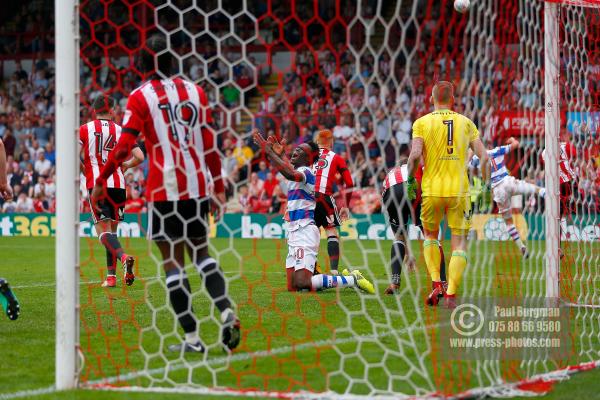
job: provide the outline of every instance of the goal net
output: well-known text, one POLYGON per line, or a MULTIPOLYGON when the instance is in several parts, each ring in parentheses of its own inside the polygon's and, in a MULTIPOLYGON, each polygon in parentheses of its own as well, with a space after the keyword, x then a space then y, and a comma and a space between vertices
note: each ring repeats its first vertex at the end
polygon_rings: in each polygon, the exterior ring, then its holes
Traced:
MULTIPOLYGON (((223 270, 242 325, 242 342, 232 354, 221 351, 220 318, 192 262, 186 263, 201 338, 208 347, 204 355, 169 353, 168 346, 180 342, 183 334, 170 304, 160 255, 155 245, 144 239, 147 228, 147 162, 125 174, 128 204, 117 234, 126 252, 137 256, 135 285, 128 287, 117 277, 117 288, 100 288, 106 274, 105 250, 98 241, 84 200, 81 207, 80 320, 78 382, 83 387, 240 395, 287 396, 416 396, 465 393, 514 394, 537 390, 536 381, 558 379, 578 367, 599 360, 597 268, 600 264, 599 180, 600 10, 594 1, 563 2, 474 0, 464 15, 455 11, 451 0, 353 0, 304 1, 80 0, 80 40, 81 124, 91 119, 90 104, 101 93, 117 100, 116 121, 120 124, 129 94, 144 78, 135 59, 152 33, 166 37, 168 48, 159 55, 171 57, 173 73, 199 84, 207 93, 214 120, 211 126, 223 164, 229 210, 217 224, 211 217, 209 250, 223 270), (423 256, 423 234, 411 223, 407 233, 417 260, 415 273, 403 268, 399 292, 393 296, 383 294, 390 281, 390 250, 393 238, 380 197, 387 170, 405 161, 410 151, 412 121, 431 111, 430 96, 434 82, 447 79, 455 85, 456 110, 474 120, 488 149, 505 145, 512 136, 520 142, 504 159, 511 177, 530 184, 524 194, 514 193, 503 215, 497 204, 488 210, 480 206, 478 170, 471 171, 472 228, 467 252, 468 264, 458 291, 458 304, 473 306, 459 322, 466 328, 485 324, 468 343, 451 350, 445 336, 456 333, 456 314, 442 305, 431 309, 423 304, 432 287, 423 256), (286 290, 285 196, 277 176, 251 138, 252 127, 296 144, 312 138, 320 128, 334 131, 333 150, 346 159, 354 181, 350 218, 340 227, 340 268, 358 269, 375 284, 376 294, 368 295, 349 289, 295 293, 286 290), (558 85, 560 125, 551 134, 546 127, 545 7, 552 5, 558 26, 553 46, 558 55, 553 80, 558 85), (553 304, 561 316, 546 315, 548 278, 558 281, 561 302, 553 304), (493 310, 509 311, 514 306, 546 313, 498 317, 493 310), (561 183, 561 152, 565 153, 574 175, 561 183), (532 351, 533 341, 547 340, 553 344, 532 351), (547 214, 559 220, 556 231, 549 229, 547 214), (525 259, 514 232, 528 249, 525 259), (554 247, 545 245, 552 235, 559 235, 554 247), (533 186, 546 188, 545 198, 533 186), (556 274, 547 274, 551 265, 557 266, 556 274), (488 343, 502 343, 503 352, 488 343)), ((444 223, 441 230, 447 269, 451 254, 449 229, 444 223)), ((318 262, 326 273, 330 268, 325 235, 318 262)))

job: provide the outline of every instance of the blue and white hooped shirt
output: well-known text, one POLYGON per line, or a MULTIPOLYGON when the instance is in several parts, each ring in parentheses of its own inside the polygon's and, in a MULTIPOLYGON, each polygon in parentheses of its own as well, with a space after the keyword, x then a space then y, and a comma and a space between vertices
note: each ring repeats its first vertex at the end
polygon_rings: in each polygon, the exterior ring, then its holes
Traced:
MULTIPOLYGON (((499 146, 487 151, 490 160, 491 172, 491 186, 494 187, 498 185, 505 177, 509 176, 508 170, 507 170, 504 158, 505 154, 509 153, 511 149, 511 145, 505 145, 503 146, 499 146)), ((469 166, 473 168, 480 168, 480 160, 475 154, 469 163, 469 166)))
POLYGON ((289 219, 289 230, 293 231, 301 227, 314 223, 314 212, 316 204, 314 195, 315 187, 315 177, 310 168, 306 166, 302 166, 295 170, 303 174, 303 180, 299 182, 293 181, 288 181, 287 194, 287 216, 289 219))

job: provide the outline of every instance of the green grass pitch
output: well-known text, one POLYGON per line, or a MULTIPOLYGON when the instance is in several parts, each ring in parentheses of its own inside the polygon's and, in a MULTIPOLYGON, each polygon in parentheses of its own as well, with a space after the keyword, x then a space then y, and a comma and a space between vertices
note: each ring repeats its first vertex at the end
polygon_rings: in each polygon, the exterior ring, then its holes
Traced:
MULTIPOLYGON (((140 257, 138 279, 132 287, 123 288, 119 277, 117 289, 107 290, 98 287, 104 275, 104 251, 96 240, 81 239, 81 323, 80 343, 86 358, 81 379, 92 384, 103 378, 121 376, 111 381, 114 385, 165 386, 190 382, 203 386, 218 385, 264 391, 321 391, 327 389, 362 394, 373 388, 414 394, 416 386, 423 388, 422 395, 442 382, 446 389, 455 392, 479 385, 474 377, 467 378, 460 372, 469 366, 458 366, 450 382, 440 381, 427 354, 430 346, 423 323, 435 329, 435 314, 422 314, 422 300, 430 286, 417 243, 413 244, 420 265, 415 273, 404 275, 403 292, 400 297, 382 297, 386 284, 389 242, 345 241, 342 245, 345 264, 360 268, 369 265, 367 276, 377 282, 378 296, 367 296, 350 289, 317 293, 287 293, 283 263, 286 252, 285 242, 277 240, 212 240, 212 244, 230 281, 230 294, 238 305, 243 327, 243 343, 228 361, 217 342, 218 329, 210 302, 202 292, 194 297, 195 312, 202 318, 200 325, 201 336, 209 346, 207 357, 187 356, 183 359, 160 350, 178 341, 180 332, 166 302, 163 279, 156 279, 159 273, 156 250, 143 239, 124 239, 123 243, 128 251, 140 257), (166 360, 176 367, 165 371, 166 360), (154 374, 140 374, 144 367, 154 374)), ((1 255, 0 276, 9 279, 21 303, 22 313, 16 323, 0 318, 0 398, 14 392, 50 387, 54 380, 54 240, 50 238, 5 238, 0 241, 1 255)), ((489 268, 477 268, 467 273, 464 287, 472 289, 476 285, 491 283, 493 293, 500 294, 528 291, 538 293, 544 285, 537 261, 521 264, 517 249, 504 243, 485 242, 485 251, 473 252, 470 262, 479 266, 485 263, 489 268), (520 287, 525 265, 529 265, 527 288, 520 287)), ((597 393, 599 372, 581 373, 559 386, 548 398, 587 396, 591 398, 597 393)), ((78 390, 35 396, 31 398, 122 399, 146 398, 147 394, 78 390)), ((585 318, 576 317, 571 323, 589 333, 592 328, 587 326, 591 314, 597 320, 599 316, 590 310, 585 318)), ((597 332, 586 347, 588 359, 599 359, 597 332)), ((197 274, 190 266, 187 270, 193 290, 202 287, 197 274)), ((184 394, 153 394, 152 398, 166 399, 192 397, 184 394)), ((600 245, 594 244, 585 248, 597 255, 600 245)), ((589 360, 575 357, 570 363, 589 360)), ((536 250, 543 249, 543 243, 538 241, 536 250)))

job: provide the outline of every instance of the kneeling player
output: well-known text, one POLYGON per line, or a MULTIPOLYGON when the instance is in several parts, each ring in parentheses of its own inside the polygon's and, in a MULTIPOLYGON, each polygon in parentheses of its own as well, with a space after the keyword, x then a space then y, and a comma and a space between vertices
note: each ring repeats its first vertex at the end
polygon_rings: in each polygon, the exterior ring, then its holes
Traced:
POLYGON ((375 293, 372 283, 362 276, 359 270, 355 270, 350 273, 346 268, 341 276, 320 274, 314 274, 319 247, 320 233, 315 223, 314 212, 316 204, 314 195, 315 177, 310 167, 318 156, 319 150, 318 146, 312 142, 300 144, 293 152, 289 161, 284 159, 283 152, 275 138, 271 136, 266 141, 258 131, 254 131, 254 142, 265 150, 267 156, 273 164, 289 182, 287 190, 288 206, 286 215, 288 219, 288 255, 286 259, 287 287, 289 291, 308 290, 319 290, 338 287, 352 287, 356 286, 368 293, 375 293), (277 152, 274 147, 278 148, 277 152))
MULTIPOLYGON (((406 196, 405 185, 408 176, 407 165, 403 164, 402 166, 396 167, 389 171, 383 183, 383 190, 382 195, 384 210, 386 211, 390 225, 394 234, 394 241, 392 245, 390 258, 391 262, 391 282, 384 294, 394 294, 398 292, 401 280, 402 266, 404 262, 410 270, 414 270, 416 262, 415 258, 412 253, 410 245, 407 240, 408 224, 409 216, 417 227, 421 228, 420 215, 420 195, 418 194, 414 203, 415 207, 413 212, 413 206, 406 196)), ((440 277, 444 288, 447 287, 446 279, 444 254, 441 244, 439 245, 440 257, 440 277)), ((422 168, 418 168, 416 175, 416 179, 420 182, 422 175, 422 168)), ((438 296, 441 298, 443 294, 441 291, 438 296)))
MULTIPOLYGON (((545 189, 530 183, 515 178, 509 175, 504 158, 506 154, 517 149, 519 145, 519 141, 511 137, 507 141, 507 145, 496 147, 487 151, 490 160, 491 174, 491 183, 493 198, 498 206, 498 212, 502 215, 505 222, 508 233, 519 247, 524 259, 528 258, 529 254, 527 248, 521 239, 518 231, 514 224, 511 209, 511 200, 513 196, 520 194, 529 195, 534 194, 538 194, 543 198, 545 195, 545 189)), ((481 165, 478 156, 473 156, 469 164, 470 167, 477 168, 481 165)))

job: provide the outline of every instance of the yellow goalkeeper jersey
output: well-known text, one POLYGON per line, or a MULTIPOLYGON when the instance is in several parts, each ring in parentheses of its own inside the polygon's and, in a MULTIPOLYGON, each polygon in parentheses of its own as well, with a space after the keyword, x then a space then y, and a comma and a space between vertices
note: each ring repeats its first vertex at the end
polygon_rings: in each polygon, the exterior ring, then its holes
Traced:
POLYGON ((424 142, 423 156, 424 160, 424 172, 422 182, 422 196, 450 197, 469 196, 469 183, 467 172, 468 151, 470 143, 479 137, 478 129, 469 118, 448 109, 439 109, 416 120, 413 124, 413 138, 422 138, 424 142))

